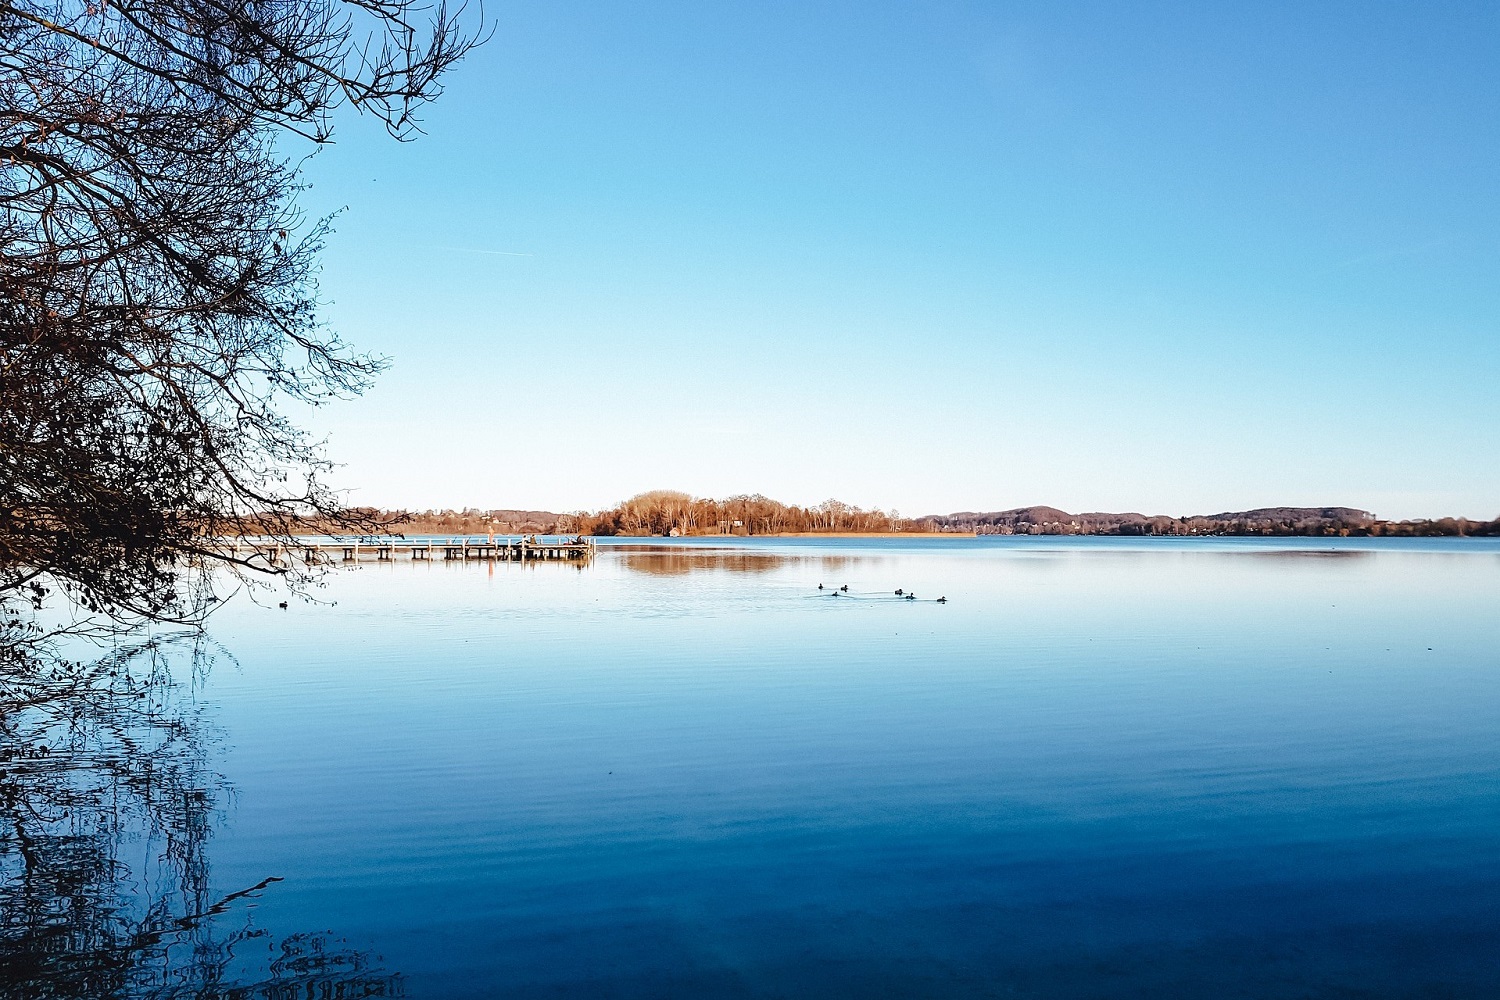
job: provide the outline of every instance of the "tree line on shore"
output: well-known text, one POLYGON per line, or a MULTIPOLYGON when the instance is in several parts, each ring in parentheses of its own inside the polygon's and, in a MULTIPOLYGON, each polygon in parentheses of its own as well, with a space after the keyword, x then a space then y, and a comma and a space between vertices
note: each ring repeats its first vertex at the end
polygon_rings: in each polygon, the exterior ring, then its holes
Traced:
POLYGON ((1486 522, 1451 517, 1394 521, 1379 519, 1367 511, 1343 507, 1305 508, 1281 507, 1178 517, 1132 513, 1094 513, 1072 514, 1051 507, 1029 507, 990 513, 961 513, 927 519, 936 529, 991 534, 1168 536, 1210 535, 1247 536, 1389 537, 1500 536, 1500 518, 1486 522))
POLYGON ((868 510, 832 499, 810 506, 788 505, 755 493, 718 499, 696 497, 680 491, 658 490, 642 493, 604 510, 563 514, 532 510, 466 508, 462 510, 367 511, 368 519, 407 534, 575 534, 605 536, 765 535, 811 533, 954 533, 987 535, 1250 536, 1375 537, 1500 536, 1500 518, 1489 522, 1450 518, 1391 521, 1378 519, 1367 511, 1343 507, 1303 508, 1282 507, 1179 517, 1133 513, 1068 513, 1053 507, 1035 506, 992 512, 969 512, 908 518, 894 511, 868 510))
POLYGON ((567 515, 568 529, 591 535, 761 535, 795 533, 879 533, 929 530, 895 512, 866 510, 832 498, 814 506, 787 505, 758 494, 732 496, 724 499, 698 498, 678 491, 656 490, 635 496, 608 510, 567 515))
POLYGON ((723 499, 697 498, 679 491, 659 490, 642 493, 603 511, 560 513, 499 509, 427 510, 423 511, 367 510, 368 519, 407 534, 457 534, 510 533, 665 536, 678 535, 754 535, 831 532, 877 533, 936 530, 930 525, 901 517, 895 512, 867 510, 833 499, 808 507, 784 504, 760 495, 741 495, 723 499))

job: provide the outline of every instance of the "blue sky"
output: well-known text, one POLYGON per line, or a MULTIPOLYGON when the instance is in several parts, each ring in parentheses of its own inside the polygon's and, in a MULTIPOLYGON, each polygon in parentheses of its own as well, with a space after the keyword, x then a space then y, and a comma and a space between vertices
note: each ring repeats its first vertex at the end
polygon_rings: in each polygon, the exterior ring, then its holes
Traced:
POLYGON ((322 276, 327 318, 345 338, 394 362, 370 395, 317 416, 355 501, 384 505, 597 508, 647 488, 677 488, 703 496, 756 491, 795 503, 837 498, 912 514, 1048 503, 1075 511, 1210 512, 1270 504, 1348 504, 1391 516, 1500 515, 1500 5, 1489 4, 799 3, 505 4, 490 2, 496 37, 453 73, 418 142, 397 145, 353 115, 308 171, 314 212, 344 206, 322 276))

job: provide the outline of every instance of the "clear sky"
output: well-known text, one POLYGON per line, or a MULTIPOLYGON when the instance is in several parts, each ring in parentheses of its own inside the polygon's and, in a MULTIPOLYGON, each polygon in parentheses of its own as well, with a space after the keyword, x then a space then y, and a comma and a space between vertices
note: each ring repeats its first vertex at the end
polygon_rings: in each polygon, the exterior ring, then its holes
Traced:
POLYGON ((419 141, 400 146, 353 116, 309 169, 311 209, 345 206, 322 275, 327 317, 345 338, 394 362, 370 395, 317 418, 355 501, 387 506, 597 508, 652 487, 713 496, 755 491, 799 504, 830 498, 914 514, 1028 505, 1183 514, 1274 504, 1363 506, 1383 516, 1500 516, 1500 5, 1351 3, 718 3, 548 4, 488 2, 496 37, 454 72, 419 141))

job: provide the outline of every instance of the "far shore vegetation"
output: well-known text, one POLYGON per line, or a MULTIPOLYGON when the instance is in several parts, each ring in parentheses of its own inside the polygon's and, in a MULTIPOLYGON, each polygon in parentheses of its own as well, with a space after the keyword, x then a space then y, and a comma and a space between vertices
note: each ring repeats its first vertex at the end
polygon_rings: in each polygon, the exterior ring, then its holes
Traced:
POLYGON ((1500 536, 1500 518, 1488 522, 1455 518, 1392 521, 1379 519, 1367 511, 1344 507, 1303 508, 1281 507, 1180 517, 1131 513, 1069 513, 1052 507, 1034 506, 991 512, 972 512, 906 517, 894 511, 868 510, 834 499, 812 506, 788 505, 758 494, 715 499, 695 497, 680 491, 656 490, 634 496, 609 509, 592 512, 557 513, 535 510, 465 508, 461 510, 370 510, 368 519, 403 534, 568 534, 629 537, 924 534, 1184 536, 1198 535, 1356 537, 1500 536))

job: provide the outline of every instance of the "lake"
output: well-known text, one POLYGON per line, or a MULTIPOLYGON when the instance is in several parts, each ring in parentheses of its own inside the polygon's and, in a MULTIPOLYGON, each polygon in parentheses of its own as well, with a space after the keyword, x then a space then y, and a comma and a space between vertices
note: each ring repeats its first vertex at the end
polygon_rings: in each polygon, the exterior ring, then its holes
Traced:
MULTIPOLYGON (((198 741, 179 794, 205 804, 153 829, 147 818, 111 842, 117 911, 154 924, 134 971, 95 987, 125 997, 159 996, 213 978, 206 995, 477 997, 1271 997, 1492 997, 1500 994, 1500 544, 1484 540, 918 538, 605 540, 591 564, 370 563, 332 570, 314 603, 234 597, 214 617, 215 663, 179 680, 170 708, 198 741)), ((60 945, 0 965, 25 996, 61 970, 60 945)))

